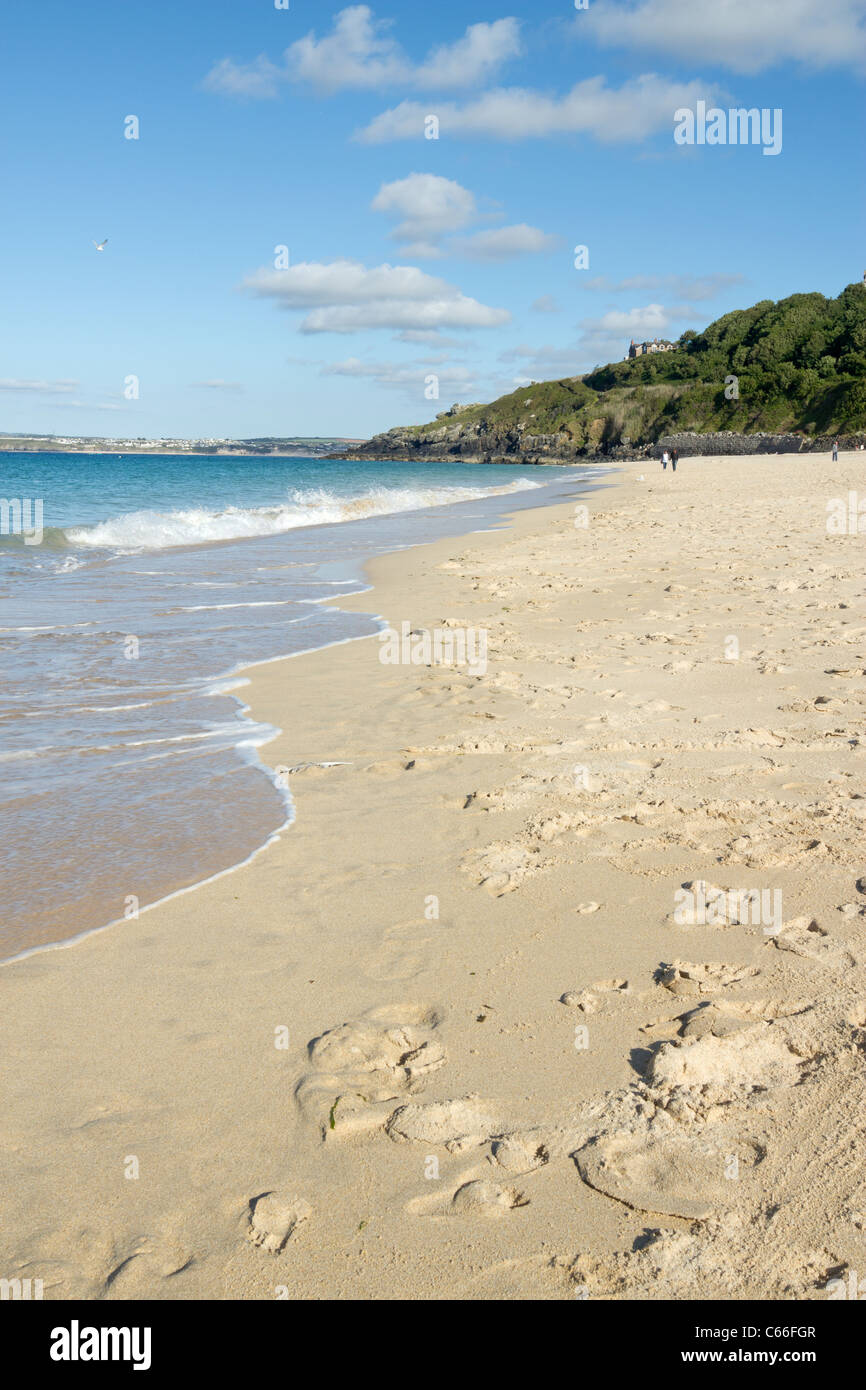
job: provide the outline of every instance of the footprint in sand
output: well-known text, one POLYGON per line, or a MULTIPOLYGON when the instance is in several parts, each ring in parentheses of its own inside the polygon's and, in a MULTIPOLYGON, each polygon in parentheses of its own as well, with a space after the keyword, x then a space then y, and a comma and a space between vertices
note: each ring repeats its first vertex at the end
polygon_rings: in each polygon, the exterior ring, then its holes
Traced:
POLYGON ((541 1130, 517 1131, 497 1139, 491 1144, 491 1157, 493 1162, 505 1171, 517 1175, 526 1175, 547 1164, 551 1156, 547 1141, 547 1135, 541 1130))
POLYGON ((808 1001, 800 1000, 783 1002, 768 1000, 736 1001, 721 999, 703 1002, 680 1017, 680 1037, 688 1039, 707 1036, 726 1037, 751 1025, 757 1020, 767 1022, 796 1015, 808 1007, 808 1001))
POLYGON ((819 713, 836 713, 845 708, 847 703, 846 701, 833 696, 820 695, 816 697, 813 702, 815 710, 819 713))
POLYGON ((373 1010, 312 1040, 308 1046, 310 1070, 299 1080, 294 1096, 304 1118, 319 1125, 324 1138, 342 1137, 384 1127, 396 1104, 406 1092, 417 1090, 445 1061, 445 1050, 435 1034, 441 1018, 436 1010, 413 1004, 373 1010))
POLYGON ((270 1253, 276 1254, 281 1251, 296 1228, 312 1214, 312 1207, 302 1198, 269 1192, 251 1200, 249 1204, 249 1222, 247 1237, 253 1244, 270 1253))
POLYGON ((770 938, 769 944, 776 949, 817 961, 828 966, 853 965, 855 960, 845 949, 831 938, 829 933, 819 925, 816 920, 807 916, 802 916, 783 924, 778 934, 770 938))
POLYGON ((396 1141, 409 1141, 444 1146, 451 1152, 460 1152, 471 1146, 477 1146, 486 1141, 490 1135, 501 1132, 503 1128, 502 1116, 494 1104, 475 1095, 470 1095, 458 1099, 424 1104, 412 1103, 399 1107, 392 1115, 387 1126, 387 1134, 396 1141))
POLYGON ((575 1007, 586 1013, 595 1013, 603 1003, 607 1002, 603 996, 623 998, 630 993, 628 980, 615 978, 599 981, 579 992, 569 991, 560 996, 559 1002, 569 1007, 575 1007))
POLYGON ((541 867, 538 849, 529 849, 518 843, 491 844, 483 852, 471 854, 462 867, 477 874, 479 885, 494 897, 499 897, 516 889, 541 867))
MULTIPOLYGON (((426 1146, 443 1146, 451 1153, 458 1153, 490 1143, 490 1151, 486 1160, 513 1176, 528 1175, 548 1162, 550 1154, 542 1131, 504 1133, 506 1125, 501 1108, 491 1101, 470 1095, 464 1097, 432 1103, 410 1103, 397 1109, 388 1124, 387 1131, 392 1140, 420 1143, 426 1146)), ((456 1187, 451 1183, 446 1191, 437 1190, 411 1200, 405 1208, 410 1214, 433 1216, 465 1215, 498 1218, 518 1207, 528 1205, 528 1200, 520 1190, 483 1176, 483 1165, 464 1172, 456 1187)))
POLYGON ((106 1225, 90 1228, 77 1225, 70 1227, 59 1226, 35 1237, 35 1246, 25 1268, 10 1270, 10 1277, 43 1279, 47 1298, 98 1301, 106 1297, 141 1298, 153 1296, 158 1281, 173 1279, 195 1263, 195 1254, 171 1235, 115 1231, 106 1225))
MULTIPOLYGON (((635 1210, 703 1221, 730 1202, 732 1194, 731 1182, 726 1178, 726 1166, 730 1156, 725 1150, 678 1133, 658 1137, 639 1134, 601 1136, 593 1139, 574 1155, 580 1177, 589 1186, 635 1210)), ((757 1154, 751 1149, 747 1157, 754 1163, 757 1154)), ((740 1152, 737 1157, 741 1173, 744 1155, 740 1152)))
MULTIPOLYGON (((742 1118, 754 1103, 764 1108, 775 1094, 776 1102, 787 1104, 787 1095, 805 1079, 816 1060, 815 1036, 823 1031, 821 1020, 798 1018, 779 1022, 739 1020, 737 1031, 720 1035, 712 1030, 659 1045, 646 1067, 645 1082, 611 1096, 603 1127, 583 1141, 572 1153, 581 1176, 590 1187, 637 1210, 703 1221, 737 1202, 739 1184, 729 1180, 756 1166, 763 1158, 763 1149, 741 1132, 742 1118)), ((753 1000, 735 1006, 745 1012, 787 1013, 787 1007, 753 1000)), ((705 1011, 718 1021, 723 1011, 709 1004, 685 1016, 686 1026, 705 1011)))
MULTIPOLYGON (((531 818, 526 824, 524 838, 508 842, 493 842, 483 849, 470 852, 464 859, 461 866, 464 870, 476 874, 478 883, 494 896, 499 897, 519 887, 525 879, 556 862, 552 857, 542 857, 542 847, 551 844, 569 831, 576 830, 578 834, 586 833, 587 817, 564 811, 552 815, 544 814, 531 818)), ((582 910, 591 911, 597 906, 584 905, 582 910)))
POLYGON ((474 1178, 464 1182, 452 1193, 435 1193, 410 1200, 405 1207, 408 1214, 423 1216, 463 1216, 499 1219, 515 1209, 529 1205, 528 1199, 518 1189, 483 1178, 474 1178))
POLYGON ((662 1044, 650 1059, 645 1075, 655 1101, 675 1118, 690 1119, 712 1109, 771 1086, 794 1086, 801 1078, 801 1067, 807 1059, 796 1052, 783 1032, 771 1024, 759 1022, 723 1038, 709 1034, 700 1038, 662 1044))
POLYGON ((720 963, 696 963, 675 959, 670 965, 662 964, 656 975, 657 982, 675 995, 686 997, 700 995, 741 983, 760 974, 757 966, 720 963))
POLYGON ((511 1187, 506 1187, 489 1180, 479 1179, 463 1184, 452 1197, 451 1208, 457 1214, 464 1214, 489 1218, 498 1218, 519 1207, 528 1206, 528 1200, 522 1193, 511 1187))
MULTIPOLYGON (((428 967, 428 949, 437 942, 428 920, 423 922, 415 920, 390 927, 384 933, 379 947, 364 966, 364 973, 368 978, 380 981, 407 980, 415 977, 428 967)), ((437 921, 436 928, 440 933, 446 924, 437 921)))
POLYGON ((576 1257, 569 1271, 575 1296, 607 1298, 646 1298, 648 1288, 662 1288, 667 1299, 700 1300, 750 1297, 783 1301, 813 1298, 818 1288, 825 1298, 829 1273, 826 1253, 793 1246, 764 1253, 756 1269, 749 1271, 747 1247, 737 1216, 732 1213, 713 1221, 711 1234, 698 1227, 690 1231, 653 1229, 629 1250, 600 1258, 586 1253, 576 1257))

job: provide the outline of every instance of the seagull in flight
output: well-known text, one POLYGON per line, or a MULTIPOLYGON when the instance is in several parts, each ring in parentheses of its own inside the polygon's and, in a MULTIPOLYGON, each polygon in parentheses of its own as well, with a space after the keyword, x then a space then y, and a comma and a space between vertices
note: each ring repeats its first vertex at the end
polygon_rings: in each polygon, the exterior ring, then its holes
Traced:
POLYGON ((97 250, 101 252, 104 248, 107 243, 108 237, 100 243, 93 241, 93 244, 97 250))

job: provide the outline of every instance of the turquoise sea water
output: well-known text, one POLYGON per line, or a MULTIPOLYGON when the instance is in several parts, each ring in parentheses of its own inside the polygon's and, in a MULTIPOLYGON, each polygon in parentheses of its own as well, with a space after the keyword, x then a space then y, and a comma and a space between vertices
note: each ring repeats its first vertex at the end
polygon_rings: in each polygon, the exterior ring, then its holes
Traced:
POLYGON ((4 850, 4 891, 0 922, 0 958, 75 937, 242 862, 291 821, 291 796, 258 761, 257 750, 276 732, 251 720, 243 704, 246 665, 377 632, 374 594, 369 615, 345 613, 321 600, 363 588, 362 565, 370 556, 441 536, 487 528, 518 508, 565 500, 597 477, 600 471, 436 464, 350 463, 317 459, 47 454, 0 454, 0 497, 23 502, 21 524, 3 508, 0 531, 23 525, 24 533, 0 534, 0 841, 4 850))

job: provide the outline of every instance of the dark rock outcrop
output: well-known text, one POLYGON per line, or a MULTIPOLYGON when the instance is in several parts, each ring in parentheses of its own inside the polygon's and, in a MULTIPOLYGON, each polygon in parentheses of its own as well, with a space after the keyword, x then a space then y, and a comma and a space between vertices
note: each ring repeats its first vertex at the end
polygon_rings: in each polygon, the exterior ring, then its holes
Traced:
POLYGON ((471 463, 511 463, 524 465, 587 462, 587 457, 565 434, 545 434, 533 435, 519 426, 511 429, 496 427, 488 430, 482 421, 423 429, 398 427, 375 437, 339 457, 355 459, 383 459, 397 461, 461 461, 471 463))
MULTIPOLYGON (((458 461, 481 464, 514 464, 525 466, 548 464, 593 464, 661 457, 662 450, 676 448, 681 457, 809 452, 829 452, 834 439, 830 436, 808 438, 799 434, 741 434, 730 432, 702 434, 686 432, 662 436, 653 444, 637 447, 623 442, 591 449, 578 445, 566 434, 531 434, 521 425, 507 430, 501 427, 488 428, 482 421, 423 428, 397 427, 337 456, 341 458, 396 461, 458 461)), ((866 432, 857 435, 839 436, 840 450, 852 450, 866 443, 866 432)), ((436 418, 457 418, 461 408, 454 408, 436 418)))

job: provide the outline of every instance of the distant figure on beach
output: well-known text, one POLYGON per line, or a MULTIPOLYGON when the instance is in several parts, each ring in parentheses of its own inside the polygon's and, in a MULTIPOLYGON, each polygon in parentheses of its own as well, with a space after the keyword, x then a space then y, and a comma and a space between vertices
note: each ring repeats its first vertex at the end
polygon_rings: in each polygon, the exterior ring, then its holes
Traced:
POLYGON ((676 471, 677 464, 678 458, 678 451, 675 447, 671 451, 670 458, 672 466, 672 470, 676 471))
POLYGON ((838 461, 838 440, 834 440, 832 448, 832 459, 834 462, 838 461))
POLYGON ((669 454, 667 449, 664 449, 662 456, 662 462, 663 470, 666 470, 669 460, 669 454))

